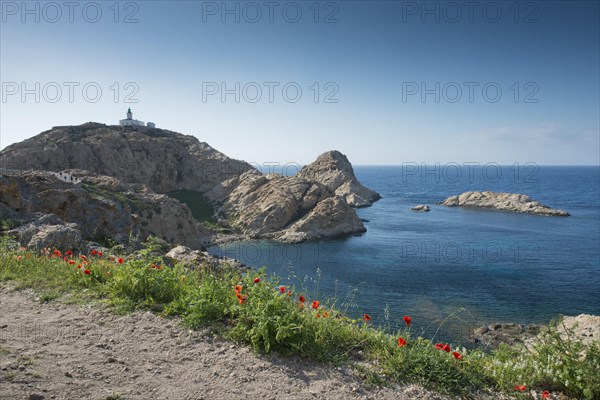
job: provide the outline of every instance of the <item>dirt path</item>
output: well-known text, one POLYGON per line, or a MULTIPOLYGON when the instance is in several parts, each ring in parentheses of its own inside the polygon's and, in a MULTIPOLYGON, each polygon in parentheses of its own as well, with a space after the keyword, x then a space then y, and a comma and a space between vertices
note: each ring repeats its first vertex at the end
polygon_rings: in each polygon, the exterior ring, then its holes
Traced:
POLYGON ((189 332, 179 327, 175 321, 158 317, 148 312, 138 312, 125 316, 115 316, 100 307, 87 308, 53 302, 46 305, 32 299, 31 292, 14 290, 9 284, 0 287, 0 399, 145 399, 219 399, 287 399, 445 399, 415 385, 393 389, 366 389, 350 371, 299 360, 273 356, 259 356, 249 349, 216 339, 205 332, 189 332))

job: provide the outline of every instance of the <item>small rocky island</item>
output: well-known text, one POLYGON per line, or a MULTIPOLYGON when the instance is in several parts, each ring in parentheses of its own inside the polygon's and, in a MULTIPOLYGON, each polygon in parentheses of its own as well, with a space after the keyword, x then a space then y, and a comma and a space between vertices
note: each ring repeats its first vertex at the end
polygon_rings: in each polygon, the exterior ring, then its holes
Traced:
POLYGON ((528 195, 511 193, 470 191, 454 196, 448 198, 438 204, 450 207, 465 207, 482 208, 521 213, 549 216, 571 216, 568 212, 561 210, 551 208, 532 199, 528 195))
POLYGON ((366 229, 354 208, 369 206, 382 196, 360 184, 347 157, 338 151, 322 153, 315 162, 305 166, 294 176, 262 173, 246 162, 230 158, 192 136, 148 126, 117 126, 90 122, 79 126, 59 126, 19 143, 8 146, 0 152, 0 215, 13 229, 8 233, 18 239, 22 245, 38 248, 80 243, 84 247, 92 242, 127 244, 132 240, 139 243, 152 235, 171 244, 201 249, 227 235, 233 240, 262 238, 286 242, 302 242, 364 233, 366 229))

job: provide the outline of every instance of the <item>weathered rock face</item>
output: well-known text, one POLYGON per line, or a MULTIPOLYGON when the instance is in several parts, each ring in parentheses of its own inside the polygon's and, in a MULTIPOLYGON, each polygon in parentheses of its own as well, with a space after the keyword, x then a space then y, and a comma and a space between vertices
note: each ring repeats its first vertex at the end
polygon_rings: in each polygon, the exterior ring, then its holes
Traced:
POLYGON ((411 208, 412 211, 428 212, 430 211, 430 207, 426 205, 418 205, 416 206, 411 208))
POLYGON ((80 246, 82 239, 78 224, 66 223, 56 216, 51 214, 47 214, 34 221, 19 227, 9 232, 9 234, 18 237, 21 244, 26 246, 31 249, 40 250, 44 248, 55 248, 59 249, 70 248, 76 248, 80 246))
MULTIPOLYGON (((57 216, 62 221, 76 225, 66 225, 63 230, 78 230, 82 239, 95 240, 99 238, 109 238, 119 243, 128 243, 130 237, 143 241, 150 235, 158 237, 172 243, 181 243, 200 248, 208 242, 208 236, 193 218, 188 207, 165 195, 159 195, 145 189, 141 186, 127 185, 111 177, 92 175, 78 175, 82 182, 76 185, 62 181, 51 173, 39 171, 29 171, 0 176, 0 203, 12 210, 15 216, 25 222, 33 219, 41 214, 51 214, 57 216)), ((47 224, 43 220, 24 230, 15 230, 23 244, 30 244, 33 239, 42 233, 29 235, 34 227, 47 224)), ((50 225, 57 226, 62 225, 57 222, 50 225)))
POLYGON ((215 216, 227 228, 248 238, 272 238, 289 241, 292 237, 310 240, 364 232, 365 227, 351 207, 366 207, 381 197, 359 183, 346 156, 337 151, 324 153, 313 163, 304 167, 296 176, 264 175, 246 163, 229 158, 193 137, 165 130, 143 127, 108 126, 96 123, 88 123, 78 126, 56 127, 35 137, 10 146, 0 152, 0 168, 11 177, 4 180, 0 202, 0 211, 23 213, 41 212, 57 215, 65 222, 78 223, 83 238, 105 236, 122 243, 132 234, 138 236, 153 235, 170 242, 198 248, 207 241, 206 233, 200 231, 188 208, 174 199, 158 194, 184 189, 196 191, 211 201, 217 212, 215 216), (285 236, 286 229, 291 229, 289 236, 285 236), (37 172, 21 172, 30 169, 37 172))
POLYGON ((465 192, 460 195, 450 197, 439 204, 451 207, 457 206, 460 207, 471 207, 486 208, 498 210, 549 216, 569 216, 570 214, 565 211, 550 208, 550 207, 533 200, 529 196, 522 194, 487 192, 478 192, 465 192))
POLYGON ((176 246, 167 253, 165 257, 179 263, 183 263, 184 266, 189 267, 207 266, 214 268, 218 268, 226 264, 235 268, 244 269, 244 265, 236 260, 226 257, 220 258, 210 255, 204 251, 193 250, 185 246, 176 246))
POLYGON ((323 184, 329 191, 343 198, 347 204, 353 207, 364 207, 369 206, 374 202, 381 198, 380 194, 365 187, 357 180, 352 167, 346 156, 338 151, 330 151, 320 155, 316 161, 302 168, 299 172, 297 177, 323 184))
POLYGON ((337 196, 331 196, 320 202, 305 216, 280 233, 275 235, 275 238, 282 241, 292 243, 338 237, 366 232, 366 229, 362 222, 353 209, 348 206, 342 198, 337 196))
POLYGON ((143 127, 134 127, 108 126, 96 123, 88 123, 78 126, 57 127, 22 142, 9 146, 0 152, 0 167, 19 170, 28 169, 51 171, 60 171, 70 169, 86 170, 97 174, 114 177, 124 182, 142 184, 158 193, 165 193, 179 189, 187 189, 205 192, 227 179, 255 169, 245 162, 232 159, 193 137, 166 130, 143 127))

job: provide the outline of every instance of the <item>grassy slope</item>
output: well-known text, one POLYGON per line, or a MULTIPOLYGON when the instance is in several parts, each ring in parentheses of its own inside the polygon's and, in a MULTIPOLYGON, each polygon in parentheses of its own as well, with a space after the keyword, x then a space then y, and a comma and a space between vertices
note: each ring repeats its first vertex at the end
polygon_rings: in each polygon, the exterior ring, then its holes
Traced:
POLYGON ((284 287, 282 293, 276 277, 266 277, 263 271, 254 271, 244 276, 234 269, 188 271, 180 266, 156 268, 160 259, 149 249, 141 252, 142 259, 127 260, 121 264, 105 255, 101 257, 88 255, 85 261, 78 255, 58 256, 11 248, 5 239, 0 245, 0 281, 12 281, 21 287, 32 287, 40 293, 40 299, 45 301, 60 297, 81 302, 102 301, 111 305, 116 312, 125 312, 142 307, 167 315, 179 315, 192 330, 209 324, 229 339, 249 344, 259 351, 277 351, 284 354, 294 354, 325 362, 350 363, 370 383, 415 382, 443 393, 461 394, 470 397, 479 392, 492 390, 512 393, 521 398, 541 398, 542 391, 560 392, 576 398, 600 399, 600 343, 587 347, 577 340, 563 341, 554 329, 549 330, 533 353, 514 347, 504 347, 490 354, 453 348, 450 352, 437 349, 429 340, 412 335, 409 327, 397 332, 391 332, 370 326, 368 322, 350 320, 328 304, 334 304, 334 300, 312 299, 290 287, 284 287), (514 385, 526 385, 527 392, 515 392, 514 385), (406 346, 398 347, 398 337, 406 340, 406 346), (314 300, 322 300, 317 309, 311 306, 314 300), (460 360, 453 355, 453 350, 460 353, 460 360), (304 303, 299 302, 302 295, 307 297, 304 303), (242 288, 236 294, 235 285, 242 288))

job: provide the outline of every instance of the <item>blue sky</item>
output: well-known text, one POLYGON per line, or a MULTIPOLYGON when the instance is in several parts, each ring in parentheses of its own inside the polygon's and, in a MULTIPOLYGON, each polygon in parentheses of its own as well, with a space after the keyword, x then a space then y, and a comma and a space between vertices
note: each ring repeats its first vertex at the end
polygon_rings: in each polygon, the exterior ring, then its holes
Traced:
POLYGON ((451 162, 567 164, 600 164, 600 60, 599 1, 490 2, 348 1, 245 2, 159 1, 108 2, 77 2, 71 11, 61 2, 27 2, 1 1, 0 68, 2 87, 0 126, 0 149, 58 125, 75 125, 90 121, 115 124, 131 106, 135 118, 156 123, 158 127, 192 135, 233 157, 252 162, 307 163, 326 150, 339 149, 356 165, 451 162), (230 91, 222 98, 222 88, 230 91))

